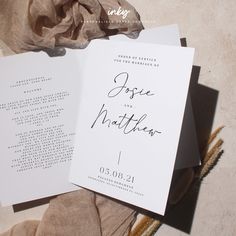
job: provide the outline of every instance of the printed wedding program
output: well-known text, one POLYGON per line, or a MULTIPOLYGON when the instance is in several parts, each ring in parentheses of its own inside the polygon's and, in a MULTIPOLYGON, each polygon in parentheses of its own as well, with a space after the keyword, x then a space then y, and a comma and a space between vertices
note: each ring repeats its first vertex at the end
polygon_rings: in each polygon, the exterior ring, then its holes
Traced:
POLYGON ((3 206, 24 202, 58 194, 74 190, 78 188, 68 182, 69 167, 73 153, 75 130, 76 125, 80 76, 77 72, 78 68, 75 55, 71 55, 66 57, 50 58, 46 53, 26 53, 0 59, 1 76, 0 83, 0 131, 0 201, 3 206))
POLYGON ((95 40, 90 45, 85 66, 83 70, 83 77, 77 123, 75 147, 70 174, 70 181, 75 184, 160 214, 164 214, 175 161, 187 96, 194 53, 194 49, 141 43, 119 42, 95 40))

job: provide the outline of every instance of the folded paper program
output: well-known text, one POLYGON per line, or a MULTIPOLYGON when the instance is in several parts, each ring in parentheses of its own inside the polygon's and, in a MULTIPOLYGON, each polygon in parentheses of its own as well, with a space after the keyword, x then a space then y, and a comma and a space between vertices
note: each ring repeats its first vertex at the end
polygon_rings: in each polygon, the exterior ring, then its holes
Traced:
POLYGON ((27 0, 23 1, 19 0, 0 0, 0 20, 1 24, 0 31, 0 39, 4 41, 14 52, 18 53, 31 50, 39 50, 47 48, 53 49, 59 47, 84 48, 91 39, 98 38, 118 33, 122 33, 128 36, 133 37, 139 33, 143 28, 139 15, 133 6, 124 0, 79 0, 75 1, 67 0, 27 0), (129 11, 124 21, 121 15, 113 14, 108 14, 112 9, 116 10, 120 7, 129 11))

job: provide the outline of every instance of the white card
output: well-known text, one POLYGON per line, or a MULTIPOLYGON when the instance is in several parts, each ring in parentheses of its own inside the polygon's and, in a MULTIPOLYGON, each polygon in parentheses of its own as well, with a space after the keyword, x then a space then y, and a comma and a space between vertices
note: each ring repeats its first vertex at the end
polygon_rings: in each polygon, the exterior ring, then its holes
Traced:
POLYGON ((83 82, 81 92, 81 98, 79 106, 79 114, 77 130, 76 147, 71 167, 70 180, 73 183, 160 214, 164 214, 176 156, 188 90, 193 58, 194 49, 150 44, 106 41, 102 40, 95 40, 91 42, 85 67, 83 71, 83 82))
POLYGON ((141 31, 138 38, 134 39, 133 39, 121 34, 109 37, 110 40, 122 41, 139 42, 149 43, 160 44, 177 46, 179 45, 180 47, 180 37, 179 32, 178 25, 174 24, 172 25, 162 26, 158 27, 145 29, 141 31))
POLYGON ((0 58, 0 131, 0 199, 3 206, 29 201, 71 191, 79 188, 68 182, 69 167, 72 154, 74 137, 77 115, 78 92, 80 87, 79 82, 78 65, 75 54, 65 57, 51 58, 46 54, 41 52, 39 53, 28 53, 2 58, 0 58))
MULTIPOLYGON (((195 127, 190 95, 189 95, 187 100, 184 118, 182 128, 180 140, 175 165, 175 169, 181 169, 196 166, 200 164, 200 156, 199 149, 195 127)), ((171 25, 154 28, 146 29, 142 31, 137 39, 131 39, 124 35, 119 35, 111 36, 109 40, 122 41, 139 42, 160 44, 180 46, 180 37, 179 32, 178 25, 174 24, 175 25, 171 25)))

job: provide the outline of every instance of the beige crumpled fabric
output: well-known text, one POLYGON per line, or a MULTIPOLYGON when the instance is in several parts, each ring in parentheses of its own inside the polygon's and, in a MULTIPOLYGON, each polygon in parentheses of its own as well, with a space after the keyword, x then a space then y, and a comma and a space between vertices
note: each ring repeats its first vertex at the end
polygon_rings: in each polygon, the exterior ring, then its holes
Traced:
POLYGON ((104 37, 111 34, 122 33, 131 37, 136 36, 143 28, 139 15, 133 6, 124 0, 38 0, 0 0, 0 39, 6 43, 8 47, 12 49, 16 53, 32 50, 53 49, 57 47, 84 48, 91 39, 104 37), (109 15, 108 11, 112 9, 118 9, 120 8, 129 11, 125 19, 120 15, 109 15))
POLYGON ((6 232, 0 235, 1 236, 112 236, 127 236, 135 220, 135 211, 115 201, 83 189, 81 190, 69 193, 59 196, 51 201, 48 208, 41 221, 26 221, 16 225, 6 232))

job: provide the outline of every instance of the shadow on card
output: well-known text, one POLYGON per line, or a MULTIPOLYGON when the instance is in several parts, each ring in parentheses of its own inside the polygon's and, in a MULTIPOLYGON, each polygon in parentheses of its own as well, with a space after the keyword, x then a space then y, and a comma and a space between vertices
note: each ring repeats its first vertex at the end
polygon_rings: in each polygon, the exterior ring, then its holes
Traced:
POLYGON ((200 67, 194 66, 193 68, 191 81, 190 86, 190 92, 192 100, 193 111, 195 119, 197 133, 200 149, 201 150, 204 148, 210 136, 212 131, 212 127, 215 114, 215 111, 217 103, 219 93, 218 91, 203 85, 198 84, 198 79, 200 72, 200 67))
MULTIPOLYGON (((218 96, 219 92, 213 89, 197 83, 200 73, 200 66, 193 66, 191 78, 190 89, 190 93, 195 123, 197 133, 197 137, 199 145, 200 151, 204 150, 204 146, 205 146, 212 132, 212 128, 218 96)), ((164 219, 164 223, 187 233, 190 233, 194 216, 200 186, 196 186, 193 191, 192 191, 178 204, 172 209, 167 214, 164 219)), ((206 153, 201 153, 202 158, 206 153)))

